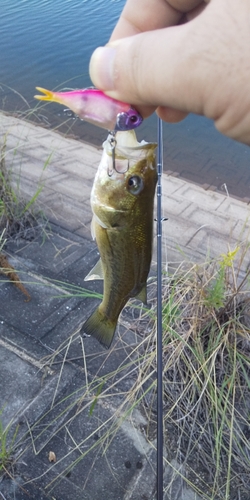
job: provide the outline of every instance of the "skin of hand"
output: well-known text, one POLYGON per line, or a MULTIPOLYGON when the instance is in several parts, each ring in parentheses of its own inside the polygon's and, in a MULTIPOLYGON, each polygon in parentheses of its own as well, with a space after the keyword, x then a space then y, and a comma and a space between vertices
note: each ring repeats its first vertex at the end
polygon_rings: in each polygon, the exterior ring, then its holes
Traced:
POLYGON ((97 48, 93 54, 90 63, 90 75, 94 85, 112 97, 133 104, 145 118, 155 110, 163 120, 171 122, 178 121, 191 112, 213 119, 218 130, 231 138, 250 145, 250 59, 249 55, 250 39, 250 0, 210 0, 205 1, 195 0, 128 0, 107 46, 97 48))

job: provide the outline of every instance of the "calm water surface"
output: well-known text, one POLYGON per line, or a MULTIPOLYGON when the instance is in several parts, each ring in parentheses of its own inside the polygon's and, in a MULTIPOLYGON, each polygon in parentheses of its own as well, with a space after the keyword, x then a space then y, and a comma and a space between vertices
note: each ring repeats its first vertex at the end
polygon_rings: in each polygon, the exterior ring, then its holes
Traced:
POLYGON ((87 86, 91 83, 88 74, 88 65, 91 54, 97 45, 106 43, 125 2, 125 0, 1 0, 1 14, 0 19, 1 41, 2 50, 0 56, 0 83, 12 87, 30 101, 36 85, 51 87, 64 86, 74 87, 81 86, 87 86))
MULTIPOLYGON (((18 116, 28 117, 45 126, 56 127, 61 131, 73 134, 81 139, 100 145, 106 136, 106 132, 78 120, 64 112, 62 107, 54 104, 42 106, 33 99, 36 85, 50 89, 81 88, 91 85, 88 73, 88 65, 91 54, 96 47, 106 43, 126 0, 1 0, 0 32, 1 36, 0 67, 0 109, 18 113, 18 116)), ((219 189, 225 183, 230 194, 250 198, 250 148, 225 138, 216 131, 211 121, 192 115, 179 124, 173 125, 164 125, 164 169, 176 172, 184 178, 198 183, 212 185, 219 189)), ((153 116, 145 122, 138 132, 138 137, 156 141, 156 120, 153 116)))

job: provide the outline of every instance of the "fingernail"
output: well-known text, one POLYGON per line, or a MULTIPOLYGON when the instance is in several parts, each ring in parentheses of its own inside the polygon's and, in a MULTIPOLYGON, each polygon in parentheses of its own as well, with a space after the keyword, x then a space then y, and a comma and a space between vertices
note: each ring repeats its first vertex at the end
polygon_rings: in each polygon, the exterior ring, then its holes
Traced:
POLYGON ((102 90, 114 90, 113 67, 116 49, 109 47, 99 47, 93 53, 90 61, 89 70, 90 75, 91 79, 96 87, 102 90))

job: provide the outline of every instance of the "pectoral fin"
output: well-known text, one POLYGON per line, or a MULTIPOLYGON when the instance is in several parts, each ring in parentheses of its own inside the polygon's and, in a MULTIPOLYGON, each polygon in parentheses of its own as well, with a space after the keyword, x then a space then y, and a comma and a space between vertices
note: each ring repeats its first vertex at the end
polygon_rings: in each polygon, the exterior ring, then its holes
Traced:
POLYGON ((103 269, 101 259, 99 259, 99 260, 95 266, 93 268, 87 275, 84 279, 84 281, 89 281, 99 279, 104 279, 103 269))
POLYGON ((93 240, 95 240, 96 236, 95 229, 95 219, 93 216, 91 223, 91 235, 93 240))
POLYGON ((108 229, 108 226, 95 214, 94 213, 91 223, 91 234, 94 241, 96 238, 96 224, 97 224, 101 227, 105 229, 108 229))

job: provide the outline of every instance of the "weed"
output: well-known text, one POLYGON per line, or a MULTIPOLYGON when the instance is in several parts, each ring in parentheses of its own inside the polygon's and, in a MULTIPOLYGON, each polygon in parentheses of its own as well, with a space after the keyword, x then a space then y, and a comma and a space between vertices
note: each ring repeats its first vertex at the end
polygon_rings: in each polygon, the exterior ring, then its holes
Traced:
MULTIPOLYGON (((12 432, 12 421, 4 428, 3 424, 0 418, 0 474, 6 472, 13 461, 13 455, 18 432, 20 426, 17 425, 13 434, 11 438, 9 437, 12 432)), ((0 410, 0 417, 1 417, 2 412, 4 410, 0 410)))
MULTIPOLYGON (((34 210, 35 204, 43 186, 39 181, 36 191, 29 201, 24 200, 21 194, 18 181, 14 189, 12 180, 11 169, 6 167, 6 151, 7 135, 6 133, 0 153, 0 231, 5 230, 5 238, 23 237, 27 239, 31 239, 34 237, 36 228, 40 226, 42 218, 45 224, 45 219, 43 215, 34 210)), ((43 171, 45 170, 50 160, 51 155, 50 155, 44 166, 43 171)))
MULTIPOLYGON (((250 372, 250 324, 248 282, 249 272, 240 282, 238 268, 243 260, 236 262, 241 250, 236 249, 200 265, 183 263, 171 273, 164 273, 163 280, 163 359, 165 445, 168 451, 165 462, 173 471, 173 477, 177 474, 205 500, 232 500, 240 492, 242 498, 247 498, 249 488, 250 446, 249 442, 250 372), (182 467, 179 472, 178 462, 182 467)), ((125 429, 130 421, 131 431, 138 406, 144 416, 143 439, 149 448, 155 448, 156 426, 156 348, 155 339, 156 323, 156 283, 151 279, 149 285, 149 301, 152 307, 148 310, 131 300, 129 316, 125 308, 120 321, 124 326, 129 320, 129 328, 137 333, 137 342, 126 347, 127 353, 122 362, 112 371, 102 373, 110 357, 117 355, 115 343, 107 355, 95 353, 94 357, 100 357, 99 369, 93 378, 88 372, 89 357, 85 354, 84 340, 80 338, 81 354, 79 350, 79 335, 77 330, 50 356, 44 360, 44 365, 53 368, 60 366, 58 380, 49 411, 30 427, 27 421, 28 431, 25 437, 27 446, 32 446, 35 455, 41 453, 56 436, 69 440, 70 446, 62 457, 49 466, 57 469, 60 473, 45 487, 51 492, 56 481, 75 468, 89 453, 95 463, 101 453, 108 460, 110 448, 119 428, 125 429), (59 401, 60 383, 67 363, 81 363, 85 383, 74 392, 59 401), (75 433, 74 425, 82 430, 81 440, 75 433), (113 409, 107 416, 106 407, 113 409)), ((51 281, 51 285, 59 292, 72 295, 93 294, 79 287, 51 281)), ((166 486, 166 493, 171 498, 172 479, 166 486)), ((85 481, 90 480, 87 474, 85 481)))
POLYGON ((192 265, 187 272, 182 266, 174 272, 174 276, 165 276, 163 310, 168 312, 163 317, 164 372, 165 424, 167 441, 170 430, 175 433, 175 450, 178 442, 177 457, 187 468, 189 477, 199 493, 210 499, 226 499, 233 498, 237 491, 245 492, 249 491, 248 471, 250 464, 250 447, 247 437, 249 430, 249 411, 250 397, 249 388, 250 366, 250 331, 245 320, 247 306, 249 302, 249 292, 243 290, 242 283, 237 284, 236 278, 237 270, 233 264, 239 247, 214 260, 200 265, 192 265), (169 308, 179 314, 169 314, 169 308))

